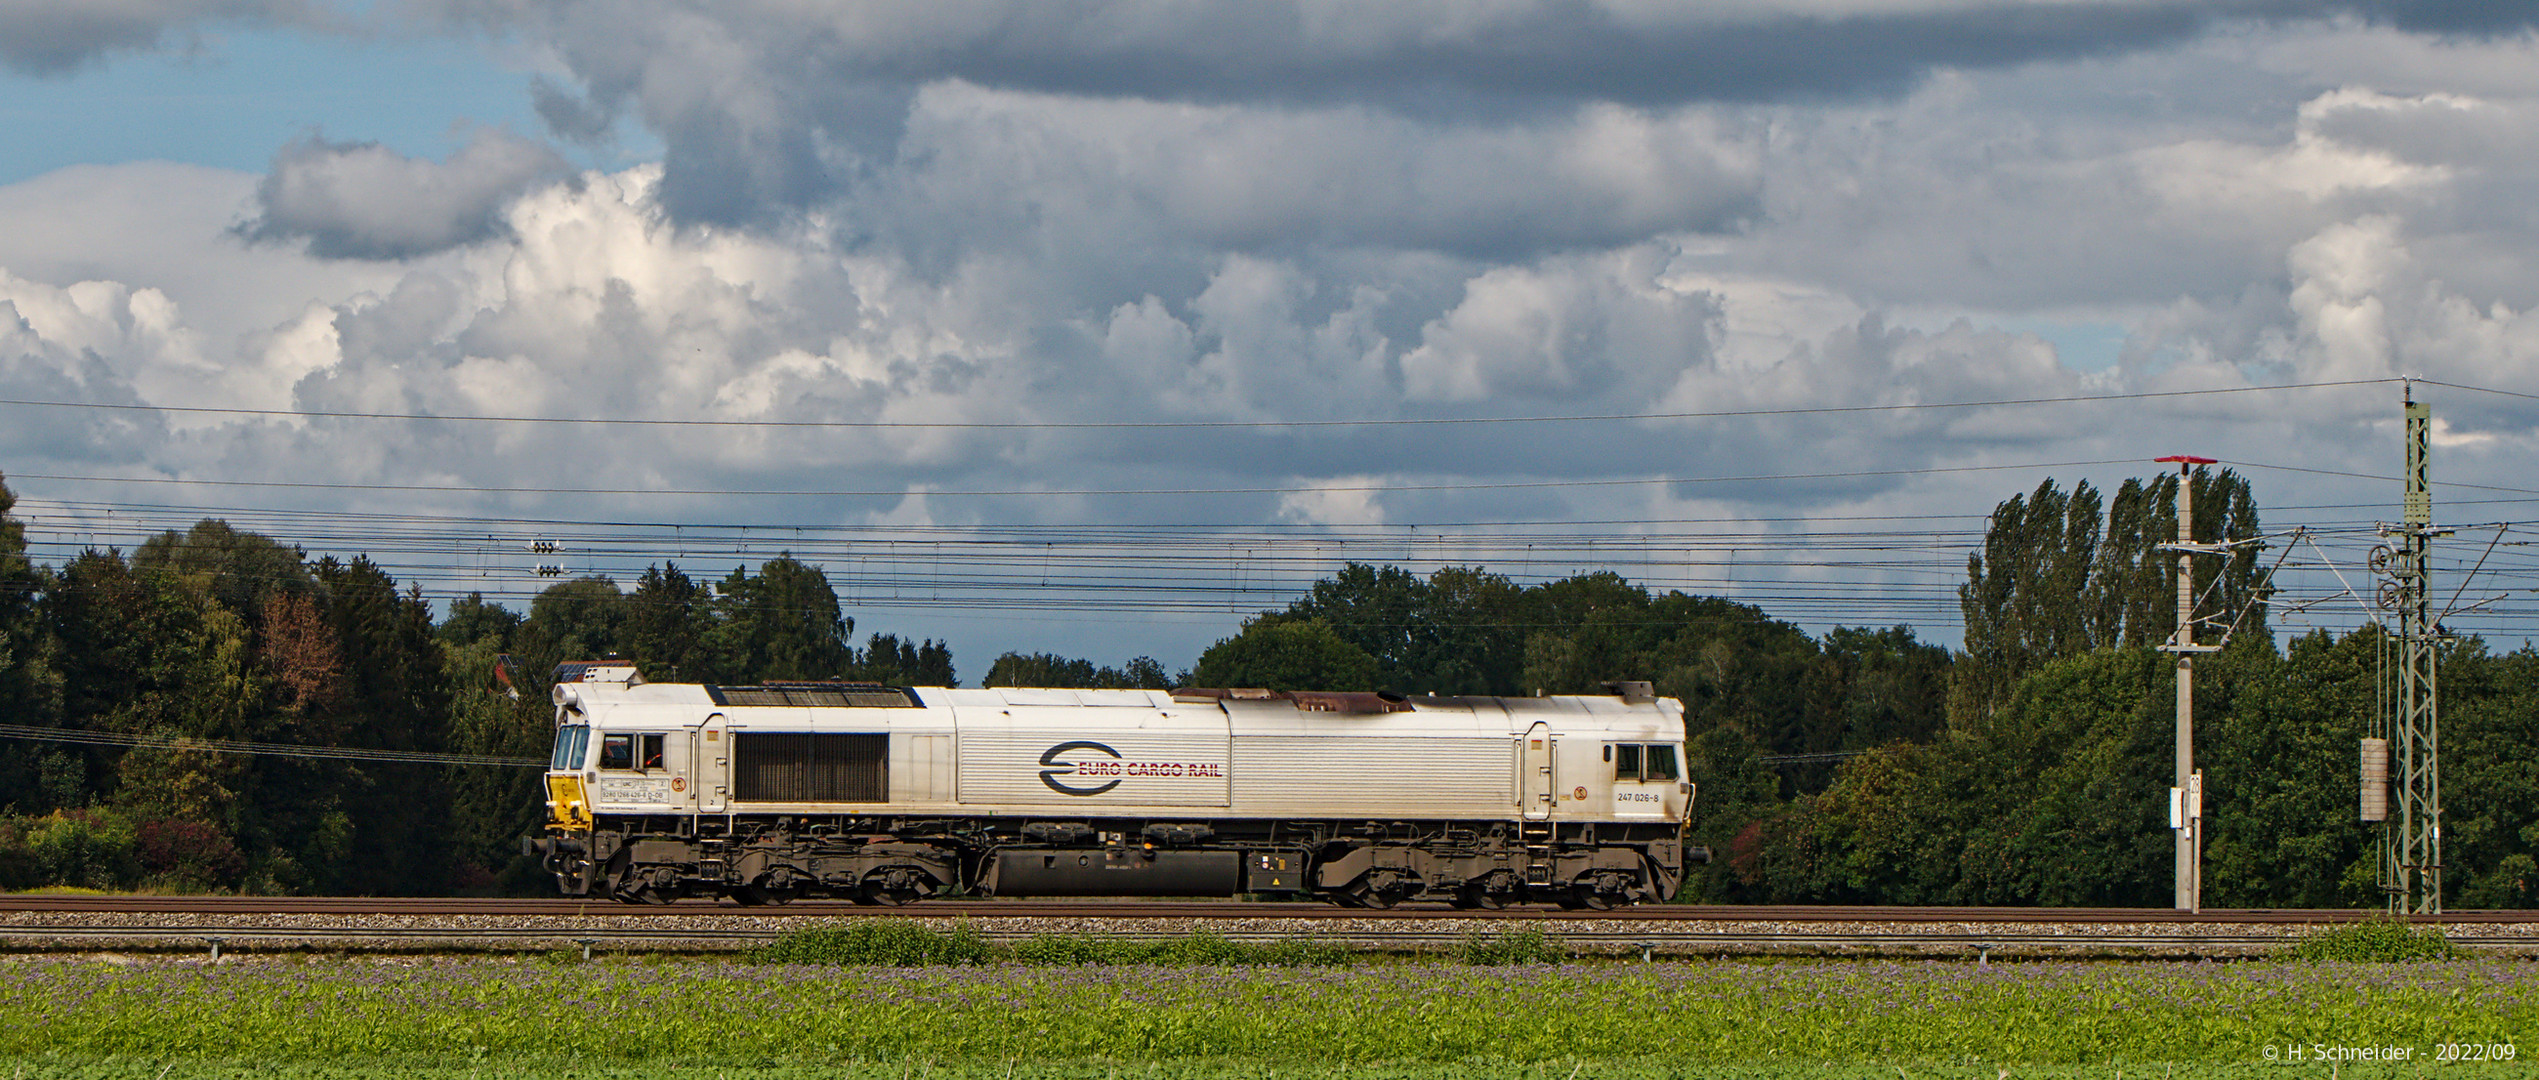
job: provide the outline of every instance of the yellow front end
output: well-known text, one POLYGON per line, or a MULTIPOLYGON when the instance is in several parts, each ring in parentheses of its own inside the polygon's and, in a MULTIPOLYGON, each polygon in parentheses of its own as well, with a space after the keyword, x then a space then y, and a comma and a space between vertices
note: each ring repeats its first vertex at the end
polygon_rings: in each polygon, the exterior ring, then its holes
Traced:
POLYGON ((586 833, 594 826, 584 777, 579 773, 553 772, 546 775, 550 832, 586 833))

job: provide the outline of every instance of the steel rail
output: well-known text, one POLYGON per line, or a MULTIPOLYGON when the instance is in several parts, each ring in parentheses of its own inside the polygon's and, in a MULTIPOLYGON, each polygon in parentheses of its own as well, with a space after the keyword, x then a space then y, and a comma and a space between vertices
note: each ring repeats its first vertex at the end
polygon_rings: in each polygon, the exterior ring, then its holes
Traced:
MULTIPOLYGON (((766 928, 537 927, 293 927, 205 925, 183 926, 18 926, 0 926, 0 948, 97 950, 110 946, 189 950, 220 945, 230 948, 344 948, 403 951, 541 951, 609 944, 621 950, 734 951, 779 939, 783 931, 766 928)), ((2241 955, 2282 947, 2297 939, 2292 934, 2048 933, 1923 932, 1888 927, 1849 932, 1654 930, 1621 931, 1563 930, 1545 933, 1551 942, 1586 953, 1696 955, 1793 951, 1837 955, 1871 952, 2040 954, 2182 952, 2197 955, 2241 955)), ((1258 945, 1305 939, 1376 951, 1435 952, 1472 940, 1473 933, 1429 930, 1367 930, 1301 934, 1280 930, 1235 928, 1209 931, 1222 939, 1258 945)), ((2455 944, 2474 951, 2526 953, 2539 949, 2539 933, 2455 938, 2455 944)), ((1147 942, 1182 938, 1186 933, 1155 930, 1103 931, 1104 939, 1147 942)), ((1034 930, 986 929, 980 935, 993 943, 1014 944, 1036 936, 1034 930)))
MULTIPOLYGON (((16 895, 0 895, 0 913, 108 913, 125 914, 461 916, 661 918, 734 917, 806 918, 852 916, 931 918, 1022 918, 1365 920, 1501 920, 1513 918, 1655 922, 1897 923, 2170 924, 2331 924, 2380 917, 2381 912, 2350 909, 2210 909, 2196 914, 2167 908, 2083 908, 1645 905, 1598 912, 1531 906, 1490 912, 1419 904, 1379 910, 1342 908, 1318 902, 1007 900, 932 900, 896 909, 823 901, 752 907, 697 900, 665 905, 628 905, 597 899, 16 895)), ((2422 922, 2449 924, 2539 924, 2539 910, 2455 910, 2422 922)))

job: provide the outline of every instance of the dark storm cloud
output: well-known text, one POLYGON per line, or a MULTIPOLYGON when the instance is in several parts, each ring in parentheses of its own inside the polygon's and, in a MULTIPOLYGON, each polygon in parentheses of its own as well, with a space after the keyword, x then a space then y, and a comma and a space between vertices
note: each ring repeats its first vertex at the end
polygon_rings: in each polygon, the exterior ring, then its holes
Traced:
POLYGON ((2452 34, 2497 34, 2532 25, 2539 4, 2263 1, 2047 4, 1939 3, 1917 8, 1832 2, 1776 10, 1738 5, 1611 5, 1565 0, 1513 5, 1253 3, 882 3, 857 5, 478 2, 451 0, 444 11, 548 41, 582 85, 582 95, 541 86, 539 108, 562 137, 582 138, 598 120, 630 106, 666 144, 662 197, 675 214, 694 221, 763 222, 814 206, 890 163, 921 88, 955 82, 1016 93, 1273 109, 1360 108, 1449 125, 1521 124, 1600 103, 1653 110, 1705 103, 1830 102, 1904 94, 1936 70, 1980 70, 2126 55, 2176 45, 2223 25, 2356 20, 2452 34))
POLYGON ((1640 105, 1886 94, 1905 89, 1932 67, 1985 67, 2113 53, 2173 42, 2202 30, 2223 8, 2209 5, 2111 4, 1957 10, 1846 17, 1780 16, 1738 22, 1702 18, 1629 20, 1599 5, 1553 2, 1453 34, 1406 33, 1349 40, 1314 32, 1291 5, 1251 5, 1233 9, 1182 8, 1122 33, 1116 19, 1078 19, 1075 9, 1037 7, 926 52, 874 55, 864 71, 912 82, 947 77, 1006 87, 1103 96, 1147 96, 1206 101, 1375 101, 1412 111, 1499 109, 1530 100, 1598 100, 1640 105))
POLYGON ((2527 30, 2539 21, 2539 3, 2523 0, 2364 0, 2351 6, 2354 13, 2371 21, 2411 32, 2471 36, 2497 35, 2527 30))
POLYGON ((533 108, 552 135, 566 141, 581 145, 596 145, 608 137, 616 118, 610 112, 562 88, 543 76, 532 77, 530 85, 533 108))
POLYGON ((325 258, 402 259, 480 240, 498 232, 501 209, 519 193, 568 173, 567 163, 545 146, 487 129, 443 164, 409 157, 375 143, 337 143, 315 136, 291 143, 276 154, 272 170, 257 187, 258 218, 239 227, 240 235, 259 241, 306 240, 310 253, 325 258))
POLYGON ((59 75, 74 71, 108 53, 121 50, 146 50, 164 46, 173 38, 182 38, 200 24, 217 21, 268 22, 290 21, 304 14, 306 5, 289 0, 0 0, 0 66, 22 74, 59 75))

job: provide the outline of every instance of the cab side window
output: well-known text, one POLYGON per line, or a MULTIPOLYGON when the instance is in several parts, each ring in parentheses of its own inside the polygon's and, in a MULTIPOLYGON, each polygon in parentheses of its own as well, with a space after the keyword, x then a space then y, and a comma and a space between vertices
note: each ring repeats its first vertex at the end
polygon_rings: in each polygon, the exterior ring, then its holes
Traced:
POLYGON ((1676 748, 1668 744, 1614 744, 1607 747, 1606 757, 1615 764, 1615 779, 1625 781, 1673 781, 1679 778, 1676 748))
POLYGON ((626 770, 634 768, 634 735, 605 735, 603 739, 598 765, 602 769, 626 770))
POLYGON ((645 734, 637 736, 638 744, 637 767, 647 771, 665 768, 664 753, 665 736, 661 734, 645 734))

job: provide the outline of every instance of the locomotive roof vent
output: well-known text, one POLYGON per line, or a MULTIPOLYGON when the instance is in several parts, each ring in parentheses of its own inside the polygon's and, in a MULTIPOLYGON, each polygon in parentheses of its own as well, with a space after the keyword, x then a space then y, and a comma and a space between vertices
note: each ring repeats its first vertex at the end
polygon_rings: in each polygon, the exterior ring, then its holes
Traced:
POLYGON ((1374 714, 1416 711, 1404 695, 1388 691, 1366 692, 1280 691, 1252 688, 1225 689, 1183 687, 1171 692, 1176 702, 1195 703, 1213 701, 1287 701, 1300 711, 1351 714, 1374 714))
POLYGON ((618 683, 630 686, 643 685, 646 681, 632 661, 613 655, 602 660, 569 661, 558 664, 553 673, 552 683, 618 683))
POLYGON ((875 683, 845 682, 771 682, 755 686, 706 686, 705 690, 715 704, 723 706, 753 706, 907 708, 922 707, 922 703, 912 690, 875 683))
POLYGON ((1652 682, 1632 680, 1603 681, 1602 686, 1608 693, 1621 698, 1627 704, 1646 704, 1656 701, 1652 682))

